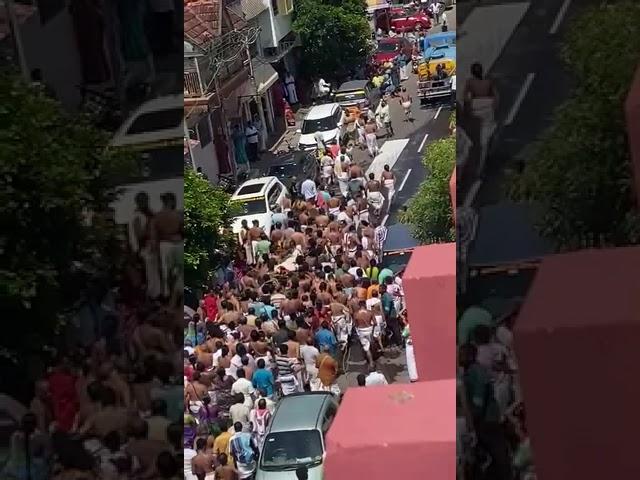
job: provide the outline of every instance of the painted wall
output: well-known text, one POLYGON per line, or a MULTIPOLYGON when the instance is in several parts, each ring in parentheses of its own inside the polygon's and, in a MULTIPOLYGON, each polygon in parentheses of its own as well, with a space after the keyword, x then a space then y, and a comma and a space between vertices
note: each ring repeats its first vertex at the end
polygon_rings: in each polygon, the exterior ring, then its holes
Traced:
POLYGON ((77 86, 82 83, 82 69, 79 55, 77 49, 76 40, 71 16, 67 9, 63 9, 58 15, 51 19, 44 25, 42 25, 38 14, 33 15, 22 24, 21 29, 24 52, 27 63, 30 70, 40 68, 44 78, 66 108, 76 108, 81 100, 81 96, 77 86))

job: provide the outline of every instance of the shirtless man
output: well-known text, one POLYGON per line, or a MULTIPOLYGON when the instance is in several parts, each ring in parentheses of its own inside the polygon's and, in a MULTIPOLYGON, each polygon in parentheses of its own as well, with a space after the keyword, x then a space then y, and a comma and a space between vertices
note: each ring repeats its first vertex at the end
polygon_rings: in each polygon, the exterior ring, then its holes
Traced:
POLYGON ((325 209, 320 209, 318 214, 315 218, 315 223, 319 228, 323 228, 329 225, 329 217, 324 210, 325 209))
POLYGON ((404 121, 411 121, 411 113, 412 99, 411 95, 407 92, 405 87, 402 87, 401 92, 399 97, 399 101, 404 110, 405 117, 404 121))
POLYGON ((282 224, 278 222, 275 225, 275 230, 274 228, 271 232, 271 237, 270 239, 272 244, 276 246, 278 249, 281 245, 281 243, 285 237, 284 231, 282 229, 282 224))
POLYGON ((163 206, 162 210, 153 217, 152 224, 152 234, 155 244, 159 250, 161 263, 161 269, 163 289, 163 294, 168 297, 175 286, 181 284, 182 266, 183 261, 182 257, 183 247, 183 218, 177 210, 177 202, 175 194, 168 192, 161 195, 163 206))
POLYGON ((252 227, 248 231, 248 239, 251 245, 253 257, 255 258, 255 252, 257 244, 260 241, 261 237, 264 233, 263 229, 259 228, 259 220, 252 220, 252 227))
POLYGON ((357 332, 368 362, 370 367, 374 367, 374 364, 371 352, 371 345, 373 330, 375 323, 374 316, 372 312, 366 309, 366 301, 360 301, 358 310, 354 316, 354 320, 357 332))
POLYGON ((386 196, 388 204, 390 205, 392 201, 393 197, 395 193, 395 174, 391 170, 390 165, 386 164, 381 175, 382 185, 386 192, 386 196))
POLYGON ((215 459, 213 455, 206 452, 206 438, 198 438, 196 441, 196 450, 197 454, 191 459, 191 473, 199 480, 204 480, 214 472, 215 459))
POLYGON ((381 302, 378 290, 372 290, 371 297, 366 302, 367 309, 368 309, 373 313, 375 320, 375 324, 373 334, 373 338, 376 340, 381 352, 383 349, 383 345, 382 340, 385 329, 383 311, 381 302))

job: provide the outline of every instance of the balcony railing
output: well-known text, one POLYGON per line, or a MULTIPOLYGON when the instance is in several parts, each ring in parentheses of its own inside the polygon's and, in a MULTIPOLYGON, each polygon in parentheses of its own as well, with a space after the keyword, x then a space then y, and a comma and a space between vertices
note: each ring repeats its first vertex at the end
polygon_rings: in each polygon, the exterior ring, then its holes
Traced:
POLYGON ((206 66, 206 60, 202 57, 184 58, 184 96, 187 98, 198 98, 206 96, 213 91, 212 78, 212 72, 206 66))
POLYGON ((265 48, 263 52, 263 56, 266 61, 271 63, 279 60, 292 50, 295 46, 299 45, 299 41, 295 40, 280 41, 277 47, 265 48))

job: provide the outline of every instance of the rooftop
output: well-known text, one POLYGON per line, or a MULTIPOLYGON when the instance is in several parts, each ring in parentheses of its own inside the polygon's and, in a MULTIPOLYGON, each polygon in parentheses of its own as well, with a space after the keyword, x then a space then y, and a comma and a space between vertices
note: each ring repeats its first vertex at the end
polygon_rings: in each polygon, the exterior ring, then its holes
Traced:
POLYGON ((214 38, 221 35, 222 15, 222 0, 184 0, 184 36, 187 41, 198 47, 203 48, 214 38))

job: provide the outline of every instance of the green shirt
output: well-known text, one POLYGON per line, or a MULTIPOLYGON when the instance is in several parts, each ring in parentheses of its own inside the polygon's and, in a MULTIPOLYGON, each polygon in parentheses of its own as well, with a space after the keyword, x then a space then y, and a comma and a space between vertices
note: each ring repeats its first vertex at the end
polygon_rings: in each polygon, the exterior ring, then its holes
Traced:
POLYGON ((261 240, 257 243, 256 248, 256 253, 260 256, 264 255, 269 253, 271 244, 269 240, 261 240))
POLYGON ((378 276, 378 280, 381 285, 385 283, 384 280, 388 277, 392 277, 394 276, 393 271, 387 268, 383 268, 380 272, 378 276))
POLYGON ((463 379, 471 410, 475 419, 487 422, 498 422, 500 418, 499 408, 495 398, 491 377, 491 373, 484 367, 474 362, 463 374, 463 379))
POLYGON ((488 326, 493 328, 495 324, 491 314, 486 310, 477 306, 473 306, 464 311, 460 319, 458 325, 458 345, 463 345, 467 343, 471 340, 471 335, 476 327, 480 325, 488 326))

